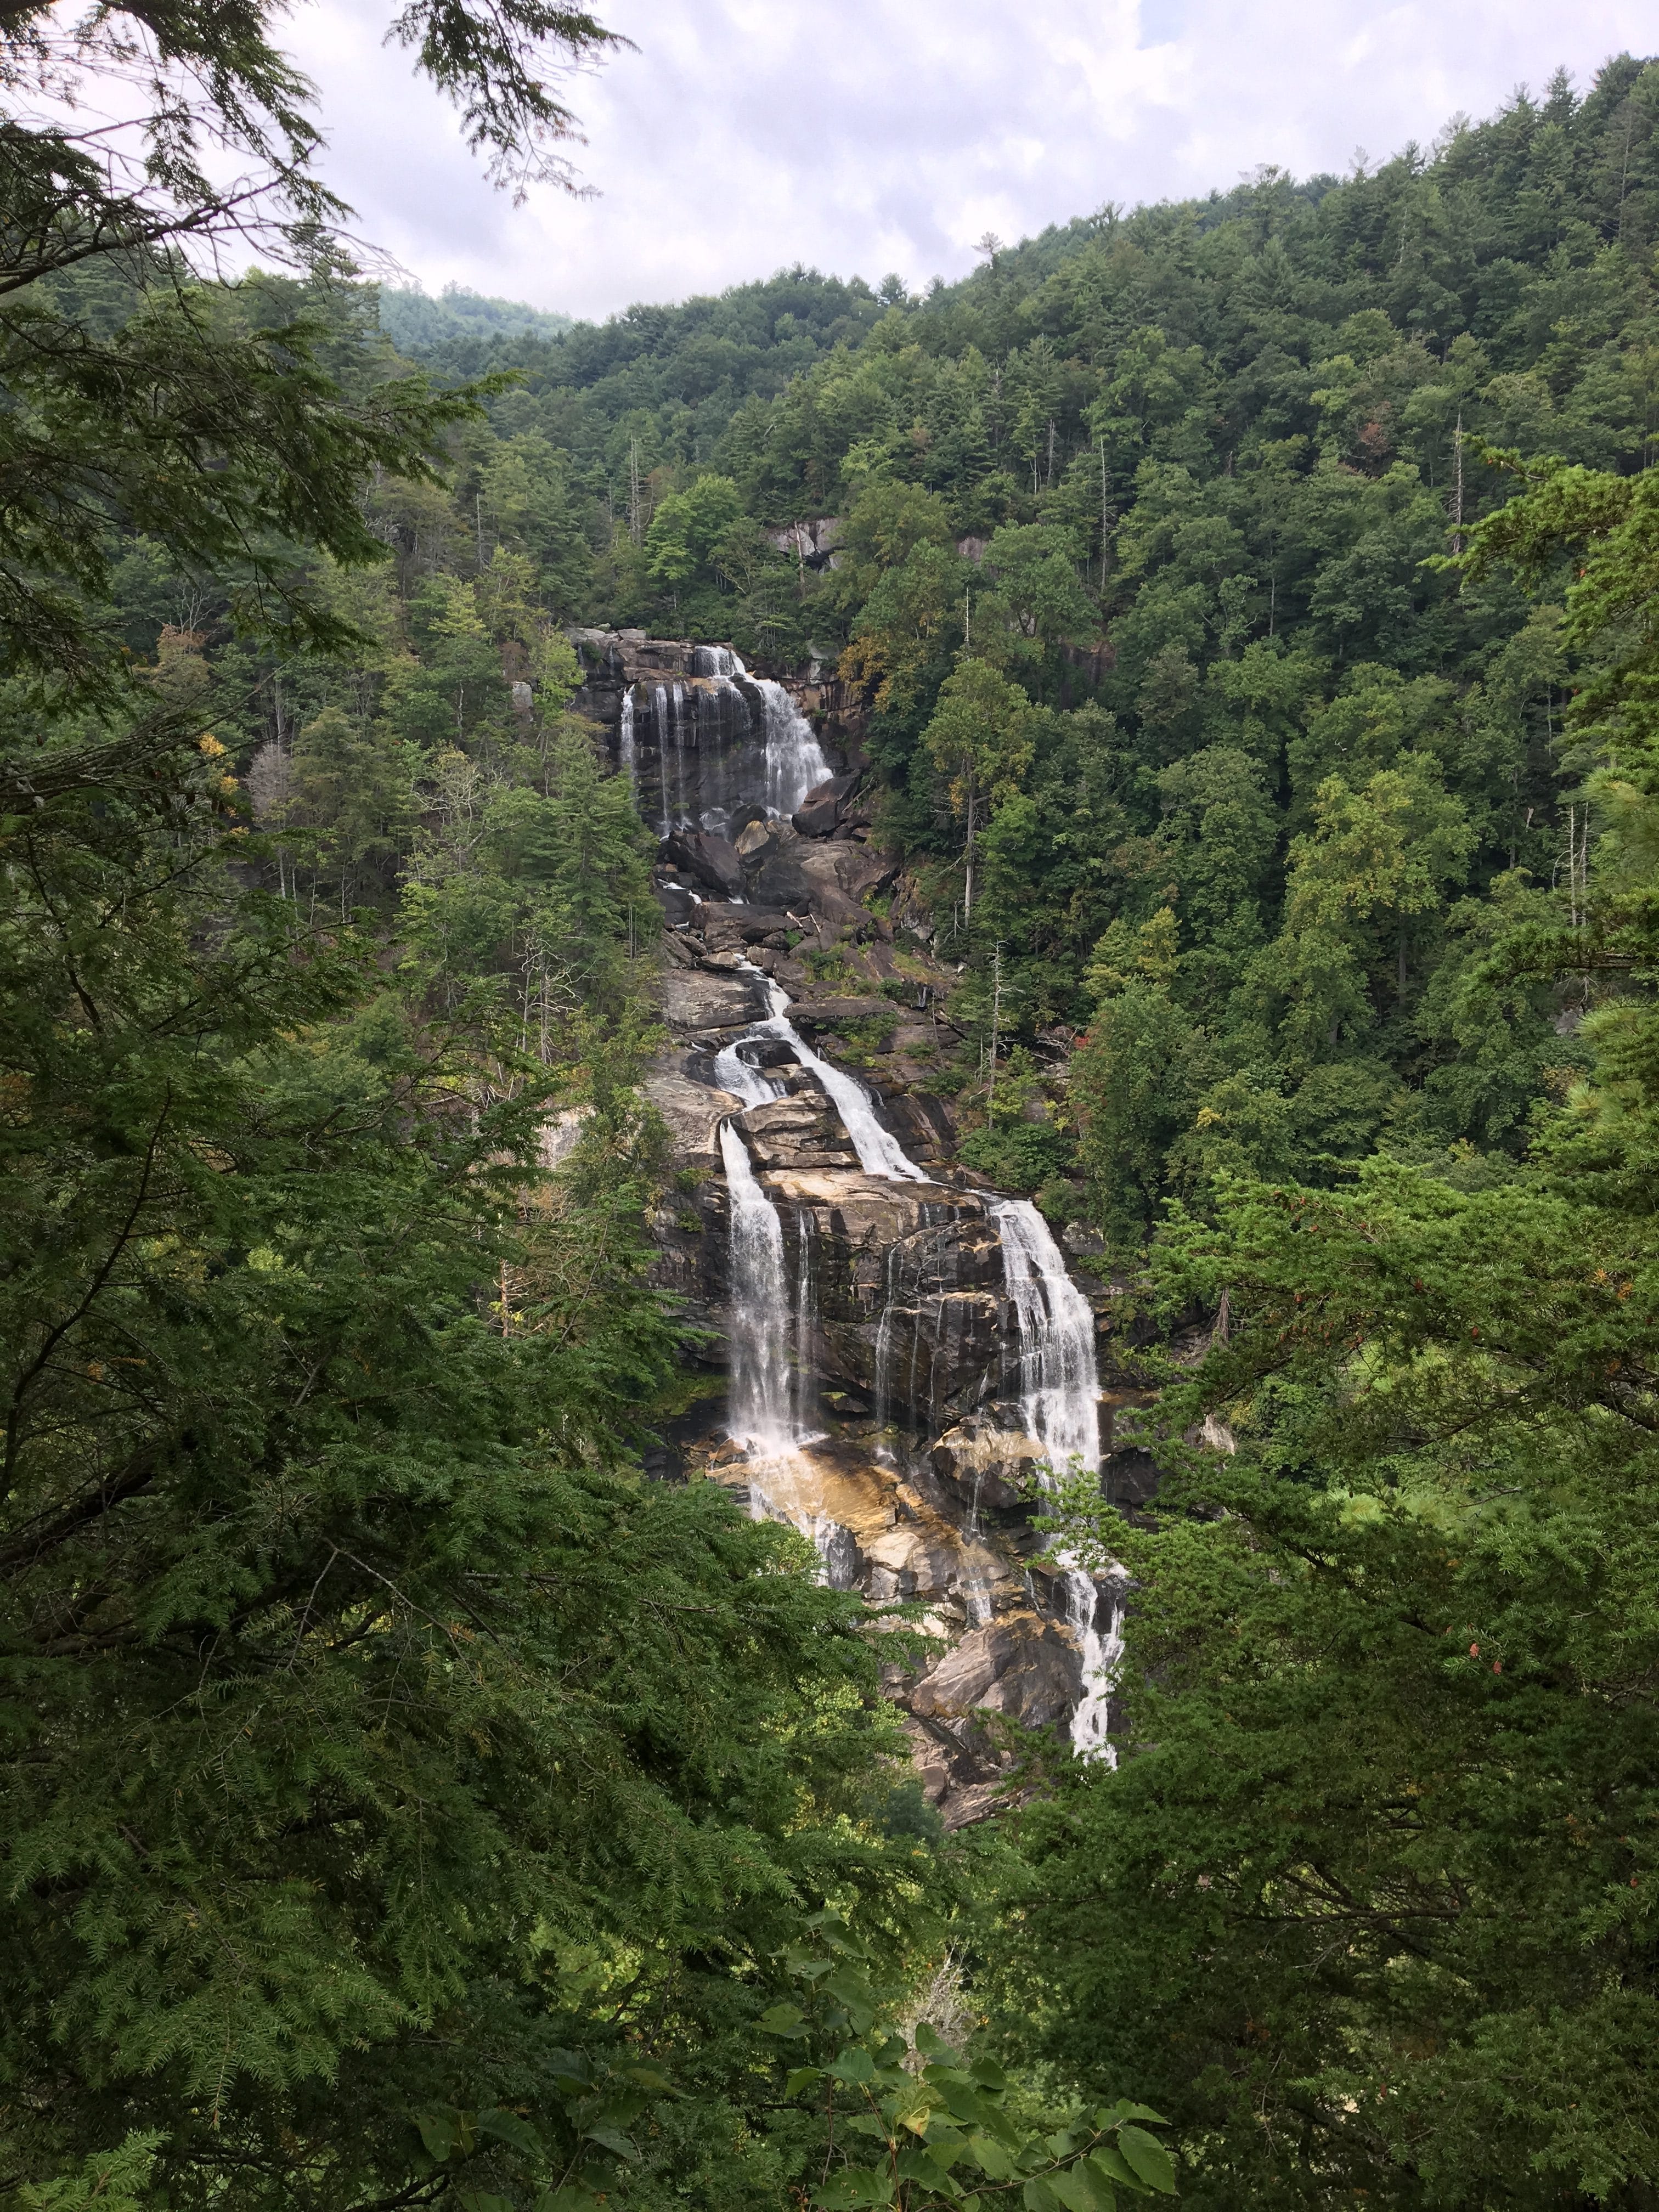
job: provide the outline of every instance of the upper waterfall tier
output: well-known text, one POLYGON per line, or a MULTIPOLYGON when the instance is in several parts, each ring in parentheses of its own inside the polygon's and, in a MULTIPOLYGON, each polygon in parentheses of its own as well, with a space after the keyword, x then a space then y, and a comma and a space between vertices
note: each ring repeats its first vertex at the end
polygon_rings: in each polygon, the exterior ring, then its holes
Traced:
POLYGON ((631 633, 575 633, 585 656, 597 651, 599 665, 580 695, 584 710, 615 726, 616 762, 634 781, 642 814, 664 838, 677 831, 702 831, 730 838, 747 818, 790 817, 835 771, 809 720, 783 684, 752 675, 732 647, 644 640, 631 633))
POLYGON ((633 684, 625 694, 621 712, 641 809, 665 838, 677 830, 702 830, 725 836, 734 831, 744 810, 769 816, 792 816, 811 792, 830 777, 831 767, 807 721, 781 684, 750 678, 735 654, 726 648, 697 648, 697 657, 731 661, 736 672, 699 672, 684 680, 633 684))

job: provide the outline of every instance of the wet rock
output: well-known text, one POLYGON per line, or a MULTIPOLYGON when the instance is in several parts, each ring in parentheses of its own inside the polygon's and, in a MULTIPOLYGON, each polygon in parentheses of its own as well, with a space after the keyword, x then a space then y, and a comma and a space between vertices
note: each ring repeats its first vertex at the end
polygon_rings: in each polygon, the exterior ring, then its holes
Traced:
POLYGON ((1028 1487, 1047 1455, 1040 1441, 1022 1433, 1004 1431, 981 1417, 972 1416, 939 1437, 929 1454, 931 1466, 942 1480, 950 1482, 960 1494, 971 1516, 981 1507, 996 1511, 1009 1511, 1029 1504, 1028 1487))
POLYGON ((701 968, 692 970, 674 969, 664 976, 662 1004, 665 1018, 672 1027, 692 1031, 745 1028, 766 1015, 762 978, 738 972, 715 973, 701 968))
POLYGON ((890 1001, 879 997, 845 995, 797 1002, 791 1009, 791 1017, 796 1027, 810 1034, 819 1034, 848 1025, 873 1021, 890 1025, 896 1012, 890 1001))
POLYGON ((660 1070, 647 1076, 641 1087, 668 1127, 677 1152, 690 1164, 708 1164, 718 1154, 718 1125, 726 1115, 741 1110, 741 1101, 730 1094, 699 1082, 678 1071, 660 1070))
POLYGON ((857 1160, 840 1121, 820 1091, 806 1091, 751 1107, 742 1114, 741 1122, 758 1163, 766 1169, 817 1167, 856 1169, 857 1160))
POLYGON ((906 1152, 921 1165, 947 1160, 954 1146, 955 1134, 943 1103, 924 1092, 914 1091, 883 1100, 885 1118, 906 1152))
POLYGON ((970 1631, 911 1692, 908 1703, 917 1715, 960 1722, 986 1710, 1006 1715, 1027 1727, 1048 1726, 1068 1719, 1081 1693, 1081 1663, 1075 1641, 1057 1624, 1031 1613, 1001 1617, 970 1631))
POLYGON ((799 834, 809 837, 827 837, 835 830, 845 803, 860 780, 857 771, 831 778, 811 790, 791 819, 799 834))
POLYGON ((672 927, 691 922, 697 916, 699 902, 689 887, 677 883, 666 883, 658 880, 656 895, 668 925, 672 927))
POLYGON ((697 926, 709 951, 726 951, 738 947, 752 947, 772 937, 781 937, 791 927, 789 916, 782 911, 744 905, 720 905, 705 903, 696 916, 697 926))
POLYGON ((696 882, 727 898, 744 896, 745 890, 745 878, 740 857, 735 846, 723 837, 705 830, 675 831, 664 842, 663 853, 672 864, 696 882))

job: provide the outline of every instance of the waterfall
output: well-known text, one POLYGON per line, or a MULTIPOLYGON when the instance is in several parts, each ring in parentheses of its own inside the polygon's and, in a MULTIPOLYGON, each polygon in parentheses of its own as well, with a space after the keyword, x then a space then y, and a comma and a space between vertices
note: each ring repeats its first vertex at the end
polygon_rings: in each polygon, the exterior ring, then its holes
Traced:
POLYGON ((1077 1460, 1085 1473, 1096 1473, 1099 1468, 1098 1382, 1095 1353, 1095 1321, 1091 1309, 1068 1274, 1063 1256, 1039 1210, 1030 1200, 1006 1199, 993 1202, 989 1210, 998 1227, 1006 1286, 1014 1314, 1020 1358, 1022 1410, 1029 1431, 1047 1445, 1051 1462, 1063 1474, 1077 1460))
MULTIPOLYGON (((1019 1350, 1023 1416, 1028 1431, 1046 1446, 1050 1462, 1062 1474, 1075 1463, 1088 1474, 1099 1472, 1099 1392, 1093 1312, 1066 1270, 1063 1256, 1039 1210, 1027 1200, 1000 1200, 993 1205, 1019 1350)), ((1071 1723, 1071 1738, 1076 1755, 1115 1764, 1115 1753, 1106 1739, 1110 1689, 1122 1651, 1119 1607, 1114 1595, 1105 1637, 1096 1626, 1101 1598, 1095 1578, 1061 1553, 1054 1554, 1069 1626, 1078 1640, 1081 1665, 1081 1696, 1071 1723)))
MULTIPOLYGON (((789 1520, 812 1537, 831 1581, 851 1580, 855 1556, 849 1535, 807 1502, 799 1447, 810 1437, 816 1292, 812 1218, 804 1206, 796 1214, 798 1264, 791 1296, 781 1218, 733 1121, 724 1121, 718 1134, 729 1195, 729 1270, 732 1366, 729 1431, 750 1449, 751 1510, 789 1520)), ((751 678, 730 647, 696 647, 689 684, 654 685, 648 708, 658 745, 661 829, 728 822, 743 802, 787 817, 831 770, 809 724, 781 684, 751 678), (698 750, 698 807, 690 807, 690 747, 698 750), (757 694, 763 708, 763 751, 757 747, 752 705, 757 694), (746 737, 734 745, 730 726, 740 696, 746 737)), ((999 1234, 1024 1422, 1054 1468, 1097 1472, 1100 1460, 1094 1317, 1041 1214, 1027 1200, 989 1198, 986 1209, 999 1234)), ((714 1081, 748 1108, 769 1102, 781 1087, 744 1056, 744 1046, 779 1042, 816 1078, 836 1108, 865 1175, 877 1179, 927 1184, 932 1179, 881 1123, 867 1086, 814 1051, 791 1022, 788 994, 766 978, 766 1014, 714 1054, 714 1081)), ((1056 1599, 1080 1656, 1082 1682, 1070 1738, 1079 1757, 1115 1760, 1106 1734, 1110 1686, 1122 1654, 1120 1594, 1059 1553, 1052 1556, 1056 1599)), ((896 1245, 886 1254, 885 1298, 875 1334, 874 1411, 878 1434, 892 1417, 894 1339, 906 1267, 896 1245)), ((994 1576, 977 1546, 962 1590, 971 1625, 980 1626, 991 1617, 994 1576)), ((618 747, 623 765, 635 766, 635 690, 625 691, 618 747)), ((923 1332, 919 1317, 911 1346, 910 1401, 917 1398, 923 1332)), ((978 1489, 969 1510, 969 1538, 978 1535, 978 1489)))
POLYGON ((729 1196, 729 1256, 732 1364, 729 1426, 734 1437, 763 1453, 787 1453, 798 1440, 791 1415, 792 1379, 787 1346, 789 1314, 782 1228, 776 1207, 757 1178, 742 1136, 729 1119, 720 1125, 720 1140, 729 1196))
MULTIPOLYGON (((696 646, 690 654, 689 680, 653 684, 645 711, 658 751, 658 826, 659 836, 697 828, 726 836, 741 805, 760 803, 770 816, 791 816, 811 789, 831 776, 832 769, 807 720, 781 683, 751 678, 740 657, 727 646, 696 646)), ((625 762, 631 760, 635 726, 634 685, 625 688, 619 743, 625 762)))
POLYGON ((896 1243, 889 1245, 884 1264, 884 1303, 878 1323, 873 1350, 874 1377, 873 1409, 877 1456, 885 1459, 891 1455, 884 1437, 890 1422, 890 1379, 893 1318, 902 1278, 901 1247, 896 1243))
POLYGON ((777 1095, 775 1086, 766 1077, 743 1057, 737 1043, 724 1046, 714 1057, 713 1068, 718 1087, 741 1100, 745 1106, 768 1103, 777 1095))
POLYGON ((631 783, 636 783, 636 749, 635 726, 635 704, 633 686, 630 683, 623 690, 620 708, 618 741, 619 769, 631 783))
POLYGON ((794 1421, 797 1437, 805 1440, 813 1427, 817 1405, 817 1379, 811 1356, 816 1304, 812 1248, 817 1231, 813 1214, 807 1206, 795 1208, 797 1259, 794 1310, 794 1421))
POLYGON ((1100 1759, 1114 1768, 1117 1763, 1115 1749, 1107 1739, 1110 1691, 1123 1653, 1121 1607, 1115 1590, 1106 1599, 1109 1607, 1107 1631, 1103 1637, 1096 1624, 1102 1595, 1093 1577, 1083 1570, 1073 1567, 1065 1569, 1061 1578, 1068 1622, 1078 1639, 1082 1661, 1082 1694, 1071 1722, 1070 1735, 1075 1754, 1086 1759, 1100 1759))
POLYGON ((792 816, 811 790, 831 777, 832 770, 808 722, 782 685, 772 681, 759 681, 757 686, 763 696, 765 722, 765 805, 769 814, 792 816))
POLYGON ((927 1173, 908 1158, 894 1137, 878 1121, 869 1093, 857 1079, 820 1057, 805 1041, 787 1018, 790 1000, 779 986, 769 981, 768 993, 771 1018, 746 1034, 775 1036, 788 1043, 801 1064, 815 1073, 836 1106, 865 1173, 881 1179, 929 1182, 927 1173))
POLYGON ((666 690, 659 684, 652 689, 652 716, 657 744, 660 804, 659 815, 659 836, 665 840, 674 827, 670 811, 669 755, 671 738, 666 690))

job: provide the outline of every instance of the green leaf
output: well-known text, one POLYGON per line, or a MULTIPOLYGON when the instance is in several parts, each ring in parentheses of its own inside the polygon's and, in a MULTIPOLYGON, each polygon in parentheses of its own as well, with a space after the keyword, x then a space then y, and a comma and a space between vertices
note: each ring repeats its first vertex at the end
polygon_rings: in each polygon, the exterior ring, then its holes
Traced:
POLYGON ((1168 2148, 1138 2126, 1126 2124, 1118 2130, 1117 2142, 1122 2154, 1144 2185, 1159 2193, 1176 2194, 1175 2166, 1168 2148))
POLYGON ((860 2045, 851 2045, 843 2050, 827 2069, 839 2080, 848 2084, 872 2084, 876 2078, 876 2068, 870 2053, 860 2045))
POLYGON ((935 2116, 929 2123, 926 2140, 930 2154, 941 2165, 949 2166, 969 2151, 969 2137, 935 2116))
POLYGON ((869 2168, 847 2167, 816 2193, 813 2201, 827 2212, 855 2212, 855 2208, 879 2206, 891 2203, 895 2187, 890 2176, 869 2168))
POLYGON ((1097 2170, 1086 2159, 1045 2176, 1050 2188, 1069 2212, 1115 2212, 1115 2195, 1097 2170))
POLYGON ((1006 2090, 1008 2086, 1006 2075, 993 2059, 981 2058, 975 2061, 971 2069, 972 2079, 982 2087, 995 2090, 1006 2090))
POLYGON ((1110 2108, 1101 2108, 1095 2113, 1095 2122, 1097 2128, 1103 2131, 1113 2130, 1124 2122, 1134 2120, 1147 2121, 1158 2125, 1170 2125, 1169 2121, 1147 2107, 1121 2100, 1110 2108))
POLYGON ((1060 2201, 1044 2178, 1034 2177, 1024 2183, 1022 2196, 1026 2212, 1060 2212, 1060 2201))
POLYGON ((541 2145, 534 2130, 520 2116, 501 2108, 492 2108, 480 2112, 477 2118, 478 2133, 507 2144, 528 2155, 534 2156, 539 2153, 541 2145))
POLYGON ((757 2025, 763 2031, 776 2036, 793 2038, 805 2035, 808 2032, 802 2012, 799 2007, 787 2002, 780 2002, 772 2006, 760 2016, 757 2025))
POLYGON ((596 2124, 586 2129, 584 2139, 597 2143, 628 2161, 637 2160, 640 2155, 638 2148, 630 2136, 618 2129, 601 2124, 596 2124))
POLYGON ((815 2087, 823 2077, 823 2069, 812 2067, 793 2069, 786 2077, 785 2092, 787 2096, 794 2097, 815 2087))
POLYGON ((953 2048, 945 2041, 927 2022, 922 2021, 917 2024, 915 2033, 915 2048, 926 2057, 942 2057, 953 2062, 957 2055, 953 2048))
POLYGON ((1113 2183, 1121 2185, 1138 2193, 1146 2194, 1149 2185, 1142 2180, 1113 2145, 1103 2144, 1091 2154, 1091 2161, 1113 2183))
POLYGON ((1011 2179, 1015 2172, 1014 2160, 1007 2148, 994 2137, 985 2135, 975 2135, 965 2139, 964 2146, 967 2154, 990 2179, 1000 2181, 1011 2179))
POLYGON ((982 2125, 992 2124, 995 2111, 971 2086, 947 2080, 939 2085, 946 2106, 955 2117, 965 2122, 982 2125))
POLYGON ((423 2112, 416 2113, 413 2118, 428 2155, 437 2162, 444 2162, 456 2145, 457 2137, 453 2116, 441 2112, 423 2112))
POLYGON ((657 2068, 645 2063, 633 2063, 619 2069, 625 2076, 652 2094, 659 2096, 678 2096, 680 2093, 667 2075, 657 2068))

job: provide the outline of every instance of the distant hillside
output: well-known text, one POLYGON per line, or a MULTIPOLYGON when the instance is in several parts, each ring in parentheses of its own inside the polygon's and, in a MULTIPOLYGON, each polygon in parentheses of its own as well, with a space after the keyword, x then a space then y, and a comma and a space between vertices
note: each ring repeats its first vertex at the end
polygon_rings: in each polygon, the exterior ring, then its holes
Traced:
POLYGON ((422 358, 433 374, 460 379, 507 367, 521 370, 523 389, 490 404, 492 416, 514 428, 538 427, 571 455, 583 482, 598 490, 625 465, 629 437, 638 438, 652 467, 662 460, 707 463, 742 405, 772 401, 797 378, 823 365, 838 347, 856 350, 904 290, 896 276, 884 279, 878 291, 858 276, 845 281, 798 265, 761 280, 672 306, 636 304, 601 324, 575 322, 556 336, 470 326, 433 347, 422 358))
POLYGON ((452 283, 435 300, 421 290, 382 287, 379 292, 381 327, 400 352, 424 351, 457 340, 507 337, 529 334, 545 338, 559 336, 572 326, 571 317, 533 308, 525 303, 489 297, 452 283))

